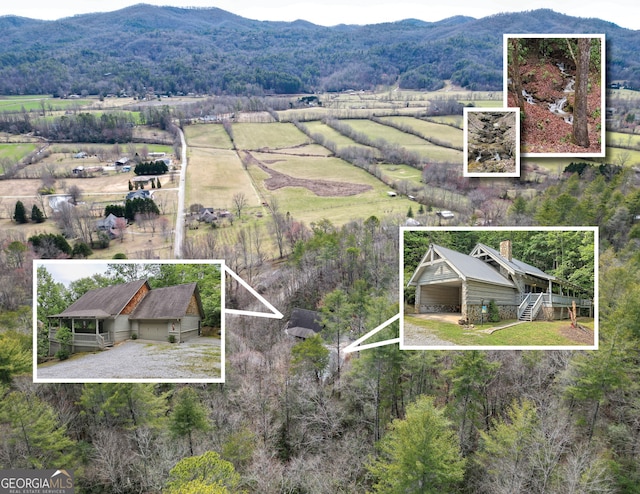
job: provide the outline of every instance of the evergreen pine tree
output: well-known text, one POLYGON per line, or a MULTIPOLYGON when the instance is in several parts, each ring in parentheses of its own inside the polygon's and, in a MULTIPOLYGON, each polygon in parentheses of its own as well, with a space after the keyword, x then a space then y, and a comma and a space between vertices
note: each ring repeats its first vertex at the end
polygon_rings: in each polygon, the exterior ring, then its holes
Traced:
POLYGON ((20 201, 17 201, 15 206, 14 215, 13 217, 16 222, 20 224, 24 224, 28 222, 28 220, 24 204, 20 201))
POLYGON ((35 205, 33 205, 31 215, 31 220, 37 223, 41 223, 45 221, 44 215, 42 211, 35 205))

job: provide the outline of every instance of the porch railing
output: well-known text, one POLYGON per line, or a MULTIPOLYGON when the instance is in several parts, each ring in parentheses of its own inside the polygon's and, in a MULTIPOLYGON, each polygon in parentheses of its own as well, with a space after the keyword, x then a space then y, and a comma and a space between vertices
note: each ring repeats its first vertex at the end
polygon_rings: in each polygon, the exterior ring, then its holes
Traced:
POLYGON ((530 302, 531 293, 527 293, 527 294, 521 296, 522 300, 518 308, 517 312, 517 316, 519 321, 527 308, 530 302))
MULTIPOLYGON (((94 347, 98 348, 102 350, 107 346, 112 343, 110 333, 102 333, 98 334, 92 333, 74 333, 71 345, 75 346, 94 347)), ((57 337, 57 330, 50 329, 49 334, 49 340, 59 343, 57 337)))

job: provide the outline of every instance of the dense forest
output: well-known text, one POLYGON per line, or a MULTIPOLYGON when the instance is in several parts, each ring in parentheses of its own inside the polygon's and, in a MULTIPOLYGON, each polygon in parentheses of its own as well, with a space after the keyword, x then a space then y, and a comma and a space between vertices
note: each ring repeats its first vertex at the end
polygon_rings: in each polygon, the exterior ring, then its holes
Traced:
POLYGON ((412 19, 377 25, 341 25, 329 28, 302 21, 287 23, 249 20, 218 9, 187 9, 138 5, 110 13, 81 15, 56 21, 39 21, 9 16, 0 18, 4 41, 0 47, 0 94, 51 94, 58 96, 76 94, 145 96, 149 94, 232 94, 253 95, 370 89, 380 85, 398 84, 400 88, 431 90, 442 88, 445 80, 472 90, 500 90, 502 86, 502 33, 553 33, 582 32, 605 33, 610 50, 609 80, 623 82, 628 87, 640 87, 639 33, 600 20, 571 17, 547 10, 502 14, 480 19, 459 16, 432 23, 412 19))
MULTIPOLYGON (((234 243, 222 242, 222 233, 216 230, 186 246, 187 255, 200 259, 222 258, 288 316, 293 307, 318 310, 326 327, 318 338, 298 343, 284 334, 282 321, 227 314, 227 378, 225 384, 199 385, 135 384, 32 384, 31 379, 31 312, 30 305, 32 247, 21 239, 2 234, 2 344, 0 348, 1 403, 0 408, 0 465, 4 468, 29 468, 63 464, 75 471, 80 492, 234 492, 332 492, 569 493, 635 492, 640 479, 638 389, 640 234, 633 218, 640 213, 640 194, 634 173, 629 170, 606 176, 585 168, 564 177, 535 200, 513 205, 503 223, 518 221, 533 225, 600 225, 600 338, 598 351, 400 351, 395 344, 356 352, 348 359, 337 359, 327 348, 339 348, 341 335, 356 337, 397 314, 399 225, 404 218, 371 218, 336 227, 327 220, 309 227, 300 224, 300 236, 283 246, 285 259, 274 265, 258 254, 247 230, 234 243)), ((227 290, 231 305, 252 308, 252 298, 229 278, 227 290)), ((375 338, 392 339, 399 328, 390 325, 375 338)), ((550 253, 560 247, 554 244, 537 250, 550 253)), ((467 244, 476 240, 468 236, 458 240, 467 244)))

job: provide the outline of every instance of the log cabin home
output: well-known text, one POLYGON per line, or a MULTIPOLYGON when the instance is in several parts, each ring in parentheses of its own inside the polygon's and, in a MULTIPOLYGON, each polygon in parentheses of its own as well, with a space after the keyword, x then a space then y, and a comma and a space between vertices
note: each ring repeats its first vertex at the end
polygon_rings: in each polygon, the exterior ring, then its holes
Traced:
POLYGON ((593 317, 592 295, 586 290, 547 273, 532 265, 512 257, 511 240, 501 242, 499 251, 479 242, 468 255, 432 243, 407 284, 416 287, 415 313, 459 313, 463 319, 475 324, 486 318, 486 308, 493 299, 499 310, 501 319, 515 319, 529 321, 540 319, 551 320, 568 318, 570 309, 574 301, 580 314, 593 317))

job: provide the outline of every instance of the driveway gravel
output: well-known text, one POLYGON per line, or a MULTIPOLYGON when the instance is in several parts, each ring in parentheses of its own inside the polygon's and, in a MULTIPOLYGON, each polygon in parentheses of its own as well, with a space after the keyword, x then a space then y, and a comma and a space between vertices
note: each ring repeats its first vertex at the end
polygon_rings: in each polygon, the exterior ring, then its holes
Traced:
POLYGON ((219 380, 221 376, 222 361, 221 356, 221 339, 206 337, 198 337, 183 343, 169 343, 141 340, 128 340, 101 352, 80 354, 73 355, 70 359, 63 361, 48 362, 37 367, 36 380, 70 381, 123 380, 152 380, 160 382, 168 380, 219 380))
POLYGON ((409 323, 405 319, 404 324, 404 330, 403 347, 405 348, 408 346, 414 347, 439 346, 455 346, 456 344, 439 338, 433 334, 426 328, 414 325, 409 323))

